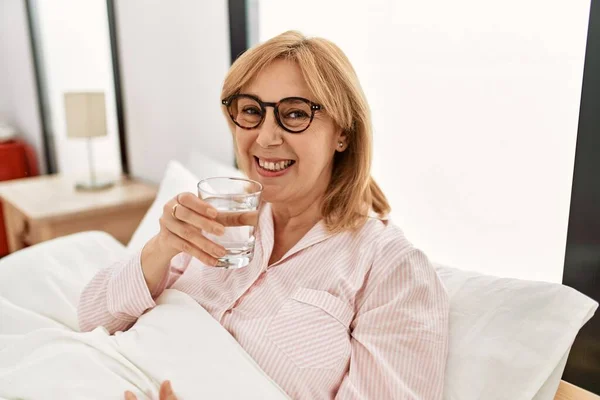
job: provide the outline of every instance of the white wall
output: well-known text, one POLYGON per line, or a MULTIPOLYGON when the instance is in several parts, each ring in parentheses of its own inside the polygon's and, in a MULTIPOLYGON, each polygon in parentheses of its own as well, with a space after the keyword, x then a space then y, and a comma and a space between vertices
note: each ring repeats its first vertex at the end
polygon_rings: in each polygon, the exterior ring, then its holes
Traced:
POLYGON ((43 151, 42 133, 39 112, 37 106, 37 95, 31 50, 30 46, 26 12, 24 0, 0 0, 0 118, 16 127, 21 138, 31 145, 36 151, 40 172, 45 174, 45 159, 43 151))
POLYGON ((167 162, 171 159, 187 160, 190 150, 194 149, 227 163, 233 164, 232 138, 220 109, 220 97, 221 86, 229 65, 229 36, 226 0, 209 1, 185 0, 164 1, 160 0, 130 0, 116 2, 116 8, 122 81, 124 88, 124 101, 126 120, 128 154, 132 175, 157 182, 161 179, 167 162))
MULTIPOLYGON (((8 115, 11 110, 11 94, 10 80, 8 79, 9 69, 6 61, 7 52, 5 40, 7 36, 6 27, 6 23, 2 20, 0 23, 0 55, 2 55, 2 62, 0 62, 0 121, 7 121, 9 117, 8 115)), ((6 14, 6 9, 7 0, 0 0, 0 18, 3 18, 6 14)))
POLYGON ((93 149, 96 169, 99 176, 112 179, 118 176, 121 172, 111 56, 106 5, 106 0, 54 0, 50 2, 39 0, 33 2, 38 16, 41 49, 43 53, 45 76, 50 107, 50 116, 55 143, 58 169, 61 173, 85 178, 89 177, 87 145, 85 139, 67 139, 63 94, 68 91, 104 91, 106 98, 107 136, 93 139, 93 149))
POLYGON ((476 0, 378 1, 346 0, 329 1, 305 0, 300 7, 276 0, 259 0, 260 41, 289 29, 298 29, 307 34, 327 37, 341 46, 355 66, 373 110, 375 135, 374 175, 393 204, 392 216, 416 245, 424 249, 433 260, 457 267, 502 276, 561 282, 563 266, 589 9, 589 1, 510 0, 490 2, 476 0))

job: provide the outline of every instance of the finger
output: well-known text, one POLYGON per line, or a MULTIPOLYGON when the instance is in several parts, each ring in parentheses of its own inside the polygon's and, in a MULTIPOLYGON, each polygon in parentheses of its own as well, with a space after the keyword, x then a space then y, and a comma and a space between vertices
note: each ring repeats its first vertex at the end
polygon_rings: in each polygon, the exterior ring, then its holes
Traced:
POLYGON ((182 252, 186 253, 194 257, 202 262, 207 265, 212 266, 216 266, 219 262, 217 258, 213 257, 209 254, 200 249, 193 244, 183 239, 175 234, 172 233, 167 236, 167 245, 182 252))
POLYGON ((200 250, 216 258, 225 256, 227 253, 226 249, 222 246, 206 238, 199 229, 191 225, 181 221, 167 220, 164 225, 171 233, 192 244, 200 250))
POLYGON ((167 380, 162 383, 160 388, 159 397, 160 400, 167 400, 176 399, 175 395, 172 389, 170 381, 167 380))
POLYGON ((238 226, 256 226, 258 219, 258 211, 254 210, 255 211, 231 212, 220 212, 216 219, 216 221, 223 225, 227 227, 238 226))
POLYGON ((125 391, 125 400, 137 400, 137 397, 133 393, 129 391, 125 391))
POLYGON ((218 211, 212 206, 208 203, 204 201, 194 194, 189 192, 185 192, 177 195, 175 200, 180 204, 194 211, 199 214, 209 218, 214 218, 218 215, 218 211))
POLYGON ((201 215, 196 211, 186 207, 185 205, 179 204, 176 208, 173 214, 173 207, 169 204, 164 210, 167 211, 178 220, 186 222, 204 231, 217 235, 222 235, 224 232, 224 226, 221 224, 211 219, 201 215))

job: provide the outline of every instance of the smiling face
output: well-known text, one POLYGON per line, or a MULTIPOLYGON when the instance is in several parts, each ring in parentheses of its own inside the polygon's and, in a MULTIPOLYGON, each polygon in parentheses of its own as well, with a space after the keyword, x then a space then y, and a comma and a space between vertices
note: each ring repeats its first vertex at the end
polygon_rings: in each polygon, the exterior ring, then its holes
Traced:
MULTIPOLYGON (((316 111, 309 127, 301 133, 291 133, 278 126, 273 107, 266 107, 266 114, 262 123, 256 128, 246 129, 236 126, 234 133, 238 156, 238 163, 251 179, 258 181, 264 186, 263 197, 266 202, 293 204, 299 200, 321 196, 325 193, 331 177, 335 152, 345 149, 345 136, 323 109, 316 111), (344 143, 340 148, 339 141, 344 143)), ((302 72, 295 62, 286 60, 276 60, 266 67, 246 86, 242 88, 241 93, 252 95, 264 102, 276 103, 285 98, 298 97, 316 102, 302 76, 302 72)), ((300 104, 296 107, 292 104, 285 108, 280 106, 280 120, 290 126, 302 123, 297 121, 303 118, 310 118, 310 108, 300 104)), ((245 118, 249 121, 261 110, 254 105, 240 101, 236 108, 241 114, 238 118, 245 118)))

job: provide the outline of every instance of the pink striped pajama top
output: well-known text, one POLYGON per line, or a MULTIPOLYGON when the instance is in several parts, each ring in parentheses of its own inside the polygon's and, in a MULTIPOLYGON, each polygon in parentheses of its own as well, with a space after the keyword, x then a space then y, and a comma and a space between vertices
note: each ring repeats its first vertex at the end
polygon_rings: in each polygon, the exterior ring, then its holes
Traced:
POLYGON ((267 265, 274 243, 273 220, 269 204, 265 204, 260 213, 253 261, 245 268, 230 271, 207 266, 183 252, 173 258, 169 272, 156 292, 149 293, 140 265, 141 250, 131 258, 99 271, 82 292, 78 311, 81 331, 88 331, 102 325, 112 333, 129 328, 143 312, 155 306, 154 299, 167 287, 189 294, 228 330, 269 376, 294 399, 441 399, 447 354, 449 305, 446 291, 427 257, 407 240, 400 229, 388 221, 372 218, 357 232, 328 233, 321 221, 277 262, 267 265))

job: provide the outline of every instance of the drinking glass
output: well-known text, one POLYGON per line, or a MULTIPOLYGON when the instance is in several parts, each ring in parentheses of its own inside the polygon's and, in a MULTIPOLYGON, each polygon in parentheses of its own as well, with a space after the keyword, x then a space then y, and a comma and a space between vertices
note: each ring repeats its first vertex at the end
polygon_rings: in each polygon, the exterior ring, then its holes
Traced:
POLYGON ((204 232, 203 233, 208 239, 223 246, 227 252, 225 256, 218 259, 217 267, 222 267, 226 269, 246 267, 253 258, 255 241, 255 230, 258 220, 258 212, 262 190, 262 185, 258 182, 246 179, 233 177, 212 177, 200 181, 197 186, 198 190, 198 196, 204 201, 212 205, 219 212, 215 220, 225 227, 224 235, 219 236, 204 232))

